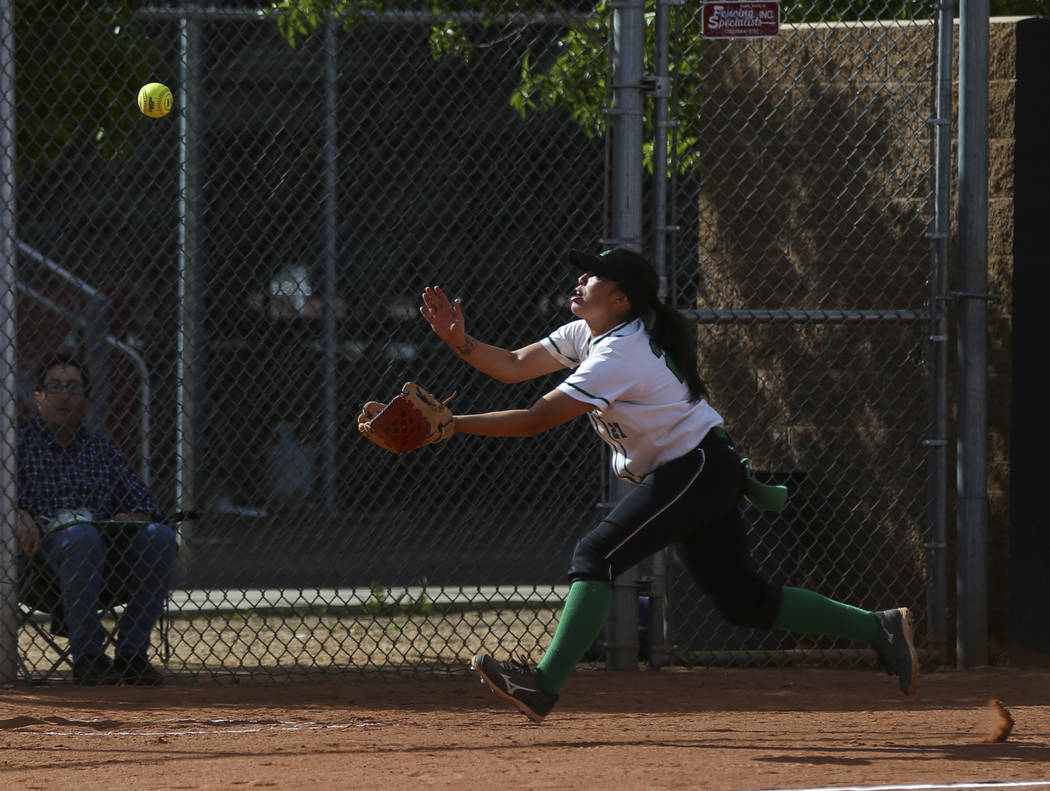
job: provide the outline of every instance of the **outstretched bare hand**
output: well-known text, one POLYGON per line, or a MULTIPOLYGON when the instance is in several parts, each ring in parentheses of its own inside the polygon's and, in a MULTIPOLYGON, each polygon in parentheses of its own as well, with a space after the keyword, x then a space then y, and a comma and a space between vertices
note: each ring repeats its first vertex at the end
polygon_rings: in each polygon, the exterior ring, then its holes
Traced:
POLYGON ((454 347, 462 346, 466 338, 465 322, 459 298, 451 302, 439 286, 427 286, 422 295, 423 304, 420 308, 420 313, 427 321, 435 333, 446 343, 454 347))

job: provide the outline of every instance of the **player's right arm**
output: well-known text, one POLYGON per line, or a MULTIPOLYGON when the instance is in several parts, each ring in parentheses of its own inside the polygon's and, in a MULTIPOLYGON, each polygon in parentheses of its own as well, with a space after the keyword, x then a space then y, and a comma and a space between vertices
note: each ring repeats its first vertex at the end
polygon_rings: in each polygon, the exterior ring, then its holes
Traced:
POLYGON ((535 378, 562 369, 563 365, 550 354, 538 341, 513 351, 481 342, 466 333, 460 299, 450 301, 439 286, 428 287, 422 293, 423 304, 419 310, 435 333, 467 363, 501 382, 513 383, 535 378))

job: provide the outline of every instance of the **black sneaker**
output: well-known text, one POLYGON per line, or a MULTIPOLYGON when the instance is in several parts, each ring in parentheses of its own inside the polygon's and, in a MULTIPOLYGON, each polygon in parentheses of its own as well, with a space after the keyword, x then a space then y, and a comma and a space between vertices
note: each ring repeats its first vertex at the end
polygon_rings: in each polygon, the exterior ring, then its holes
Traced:
POLYGON ((525 661, 514 661, 510 663, 498 663, 488 655, 478 654, 471 660, 471 667, 495 693, 509 701, 534 722, 539 723, 548 715, 559 698, 558 695, 544 692, 540 686, 540 673, 525 661))
POLYGON ((910 697, 916 697, 919 693, 919 680, 920 672, 918 656, 914 646, 914 627, 908 607, 874 612, 881 627, 881 631, 874 645, 880 664, 889 675, 898 675, 901 692, 910 697))
POLYGON ((75 684, 85 686, 114 685, 119 683, 121 679, 120 675, 115 669, 109 658, 104 654, 85 654, 74 659, 73 666, 73 679, 75 684))
POLYGON ((124 655, 118 654, 114 661, 114 666, 124 684, 139 686, 157 686, 163 683, 163 675, 151 665, 145 656, 139 655, 124 655))

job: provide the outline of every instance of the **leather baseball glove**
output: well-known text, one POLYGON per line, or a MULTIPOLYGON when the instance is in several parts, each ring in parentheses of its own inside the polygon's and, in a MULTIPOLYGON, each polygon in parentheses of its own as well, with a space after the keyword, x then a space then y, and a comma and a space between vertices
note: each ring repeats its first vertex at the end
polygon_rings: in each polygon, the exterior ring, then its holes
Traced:
POLYGON ((367 401, 358 417, 358 429, 365 437, 386 450, 399 453, 409 452, 428 444, 440 442, 449 438, 455 431, 452 413, 447 405, 456 393, 441 401, 416 383, 406 382, 398 395, 387 404, 374 401, 367 401))

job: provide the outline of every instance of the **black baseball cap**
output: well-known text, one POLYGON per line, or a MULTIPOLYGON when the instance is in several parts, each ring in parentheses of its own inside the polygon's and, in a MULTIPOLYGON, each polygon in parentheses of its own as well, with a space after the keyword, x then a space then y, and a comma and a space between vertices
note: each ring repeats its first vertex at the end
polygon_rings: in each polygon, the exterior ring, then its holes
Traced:
POLYGON ((640 315, 655 306, 659 299, 659 275, 645 257, 631 249, 620 247, 597 254, 584 253, 575 249, 570 250, 569 257, 572 265, 581 271, 593 273, 601 277, 617 282, 630 300, 634 313, 640 315))

